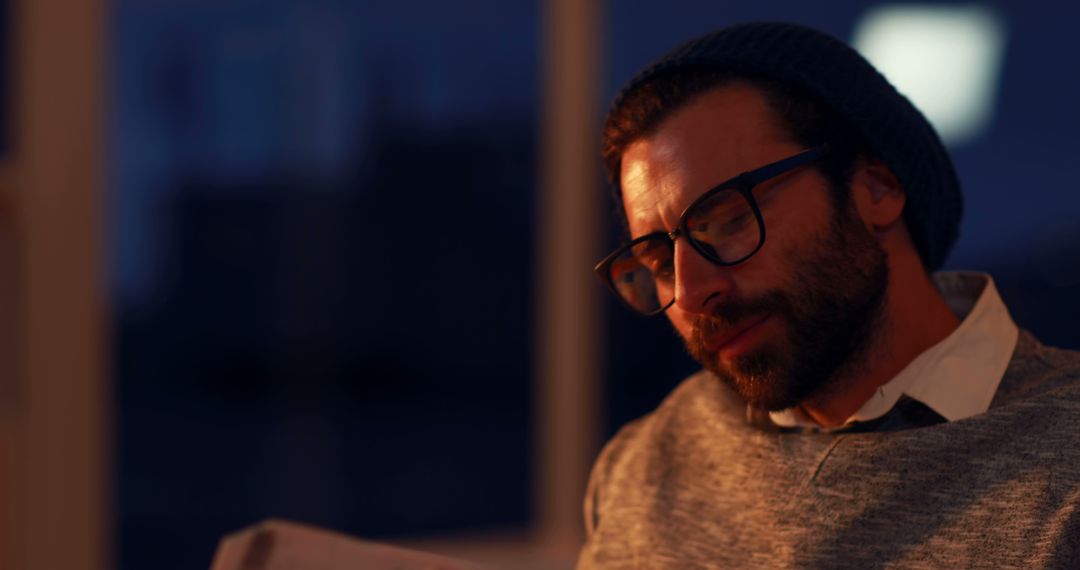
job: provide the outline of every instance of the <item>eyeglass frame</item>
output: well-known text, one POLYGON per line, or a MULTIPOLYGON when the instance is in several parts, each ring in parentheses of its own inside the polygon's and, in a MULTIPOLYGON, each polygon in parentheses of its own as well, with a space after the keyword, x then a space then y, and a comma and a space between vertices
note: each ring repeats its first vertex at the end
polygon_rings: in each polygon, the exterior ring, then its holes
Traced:
POLYGON ((743 172, 711 188, 705 192, 684 209, 674 230, 670 232, 658 231, 640 236, 617 248, 606 256, 594 266, 594 271, 601 280, 615 295, 620 301, 635 313, 644 316, 652 316, 665 312, 675 301, 674 297, 665 305, 654 311, 646 313, 639 310, 628 302, 619 291, 612 280, 610 268, 616 259, 636 245, 663 235, 670 239, 672 249, 680 236, 687 237, 687 243, 705 259, 719 266, 733 266, 744 262, 756 254, 764 245, 766 238, 766 227, 762 214, 752 191, 756 186, 821 158, 828 151, 828 146, 824 144, 801 151, 794 155, 749 171, 743 172), (734 261, 722 261, 709 253, 704 245, 700 244, 691 237, 687 226, 689 215, 697 206, 723 191, 736 190, 748 203, 757 221, 760 235, 758 243, 749 253, 734 261))

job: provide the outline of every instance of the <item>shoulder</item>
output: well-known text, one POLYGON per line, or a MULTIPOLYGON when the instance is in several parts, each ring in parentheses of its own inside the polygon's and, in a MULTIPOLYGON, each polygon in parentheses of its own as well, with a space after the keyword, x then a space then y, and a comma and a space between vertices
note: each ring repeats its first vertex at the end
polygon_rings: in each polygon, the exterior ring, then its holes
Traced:
POLYGON ((709 372, 702 371, 687 378, 652 412, 623 426, 601 451, 592 469, 585 501, 586 528, 590 535, 599 519, 603 505, 621 493, 635 493, 644 488, 658 476, 657 471, 669 468, 674 459, 688 452, 686 445, 703 445, 729 429, 729 424, 740 423, 745 416, 745 404, 709 372))
POLYGON ((1056 403, 1080 411, 1080 352, 1043 345, 1029 331, 1021 331, 1014 353, 990 408, 1018 404, 1056 403))
POLYGON ((1071 489, 1080 484, 1080 352, 1045 346, 1027 331, 1022 331, 1011 361, 987 414, 969 424, 982 436, 999 439, 1001 449, 1011 449, 1016 456, 1030 463, 1036 464, 1043 461, 1059 482, 1066 482, 1071 489), (1016 448, 1005 445, 1006 440, 1016 442, 1016 448))
POLYGON ((744 423, 746 404, 710 373, 702 371, 687 378, 672 391, 654 411, 622 427, 615 436, 604 448, 597 462, 598 466, 616 464, 628 455, 661 451, 657 448, 669 448, 675 440, 701 435, 702 430, 714 433, 725 428, 725 424, 744 423))
POLYGON ((593 475, 603 475, 612 472, 626 457, 652 451, 664 438, 675 437, 690 424, 698 424, 696 420, 709 413, 702 409, 716 404, 708 401, 718 397, 724 400, 723 390, 717 390, 718 380, 707 372, 701 371, 685 379, 670 393, 654 411, 623 426, 611 440, 605 445, 596 462, 593 475))

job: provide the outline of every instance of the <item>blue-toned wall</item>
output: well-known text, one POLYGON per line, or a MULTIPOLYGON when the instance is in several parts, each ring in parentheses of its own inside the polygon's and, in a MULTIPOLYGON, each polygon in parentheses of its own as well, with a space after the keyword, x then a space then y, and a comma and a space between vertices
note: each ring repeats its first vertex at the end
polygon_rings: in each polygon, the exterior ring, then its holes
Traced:
POLYGON ((116 498, 118 566, 131 569, 204 568, 222 535, 267 517, 286 517, 373 538, 527 526, 531 511, 532 243, 537 101, 537 7, 533 2, 341 2, 332 0, 184 2, 118 0, 113 6, 111 200, 117 430, 116 498))

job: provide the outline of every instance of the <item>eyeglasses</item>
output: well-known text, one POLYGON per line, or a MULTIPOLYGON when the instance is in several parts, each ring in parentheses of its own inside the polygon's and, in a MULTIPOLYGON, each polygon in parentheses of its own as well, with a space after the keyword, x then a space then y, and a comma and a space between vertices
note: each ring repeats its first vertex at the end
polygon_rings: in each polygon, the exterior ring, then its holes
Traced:
POLYGON ((747 260, 761 248, 765 241, 765 224, 752 190, 757 185, 817 160, 826 152, 826 146, 819 146, 737 176, 714 187, 693 201, 683 212, 675 229, 670 232, 655 232, 637 238, 608 255, 594 267, 594 271, 625 305, 644 315, 654 315, 665 311, 674 301, 674 242, 681 236, 706 259, 720 266, 732 266, 747 260))

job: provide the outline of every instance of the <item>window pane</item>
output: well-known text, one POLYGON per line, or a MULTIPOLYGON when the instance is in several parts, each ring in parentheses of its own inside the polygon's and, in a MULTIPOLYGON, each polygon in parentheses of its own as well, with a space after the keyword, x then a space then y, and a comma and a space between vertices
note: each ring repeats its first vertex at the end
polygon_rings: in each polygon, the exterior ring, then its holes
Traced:
POLYGON ((535 4, 471 0, 461 3, 295 1, 161 2, 115 2, 113 168, 116 180, 113 290, 117 336, 119 566, 123 568, 205 568, 221 535, 269 516, 291 518, 375 539, 527 526, 531 516, 532 241, 537 93, 535 4))

